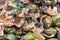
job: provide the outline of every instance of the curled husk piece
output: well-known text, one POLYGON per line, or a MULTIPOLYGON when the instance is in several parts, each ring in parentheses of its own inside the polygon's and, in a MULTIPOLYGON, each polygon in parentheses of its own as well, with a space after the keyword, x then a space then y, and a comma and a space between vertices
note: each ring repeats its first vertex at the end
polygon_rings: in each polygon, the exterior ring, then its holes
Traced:
POLYGON ((59 28, 60 24, 60 14, 57 15, 52 17, 53 23, 57 25, 59 28))
POLYGON ((59 40, 55 38, 49 38, 51 39, 47 39, 50 40, 59 40))
POLYGON ((49 37, 54 37, 54 36, 56 33, 57 32, 56 29, 52 28, 48 28, 50 29, 45 29, 44 32, 45 32, 44 36, 49 37))
POLYGON ((13 21, 14 25, 17 25, 15 26, 19 27, 23 26, 24 22, 24 21, 23 17, 15 17, 14 22, 13 21))
POLYGON ((3 22, 0 22, 0 36, 3 36, 4 34, 4 30, 5 26, 3 22))
POLYGON ((44 0, 45 4, 48 5, 52 5, 57 3, 57 0, 44 0))
POLYGON ((58 31, 60 31, 60 27, 56 27, 54 28, 58 31))
POLYGON ((42 15, 41 21, 44 26, 44 28, 49 28, 51 26, 52 20, 50 16, 44 15, 43 17, 42 15))

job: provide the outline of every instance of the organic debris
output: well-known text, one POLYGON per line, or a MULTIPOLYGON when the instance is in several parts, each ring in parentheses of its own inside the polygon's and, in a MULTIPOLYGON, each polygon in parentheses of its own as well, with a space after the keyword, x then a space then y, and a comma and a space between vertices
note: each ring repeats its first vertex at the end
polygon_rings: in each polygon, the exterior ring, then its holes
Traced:
POLYGON ((0 40, 60 40, 60 0, 0 0, 0 40))

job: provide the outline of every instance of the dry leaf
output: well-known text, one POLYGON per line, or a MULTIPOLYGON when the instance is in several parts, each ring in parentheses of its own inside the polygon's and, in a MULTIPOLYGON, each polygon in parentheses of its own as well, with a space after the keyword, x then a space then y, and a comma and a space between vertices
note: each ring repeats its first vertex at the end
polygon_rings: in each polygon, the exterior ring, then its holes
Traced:
POLYGON ((24 13, 20 13, 16 16, 20 17, 24 17, 24 13))
POLYGON ((31 13, 34 13, 36 10, 37 6, 33 4, 30 4, 30 8, 29 9, 31 13))
POLYGON ((9 17, 11 16, 6 16, 5 13, 1 15, 0 16, 0 21, 2 21, 5 25, 6 26, 10 26, 14 24, 12 23, 13 21, 13 19, 9 17))
POLYGON ((14 25, 16 25, 17 27, 21 27, 24 23, 24 21, 23 17, 15 17, 14 19, 14 23, 13 21, 14 25))
POLYGON ((34 23, 33 22, 28 24, 26 23, 23 27, 25 30, 29 30, 33 28, 34 27, 34 23))
POLYGON ((34 27, 35 28, 31 30, 35 33, 34 34, 38 40, 45 40, 45 38, 41 35, 43 34, 40 34, 42 29, 41 29, 34 27))
POLYGON ((28 8, 22 8, 22 12, 23 14, 26 13, 27 14, 29 10, 28 8))
POLYGON ((53 10, 53 8, 52 10, 50 6, 46 11, 49 15, 53 16, 58 14, 58 12, 53 10))
POLYGON ((7 9, 7 4, 2 4, 1 3, 0 8, 4 8, 2 9, 5 10, 7 9))
POLYGON ((4 22, 5 26, 10 26, 8 27, 15 25, 13 23, 14 19, 5 19, 4 22))
POLYGON ((35 16, 34 15, 36 14, 32 13, 29 13, 32 18, 32 20, 35 20, 35 16))
POLYGON ((0 21, 4 22, 2 21, 4 21, 6 17, 5 14, 1 14, 0 17, 0 21))
POLYGON ((7 6, 7 7, 6 11, 11 10, 14 8, 10 6, 7 6))
POLYGON ((41 16, 40 15, 39 13, 29 13, 29 14, 32 18, 33 21, 36 21, 36 18, 41 16))

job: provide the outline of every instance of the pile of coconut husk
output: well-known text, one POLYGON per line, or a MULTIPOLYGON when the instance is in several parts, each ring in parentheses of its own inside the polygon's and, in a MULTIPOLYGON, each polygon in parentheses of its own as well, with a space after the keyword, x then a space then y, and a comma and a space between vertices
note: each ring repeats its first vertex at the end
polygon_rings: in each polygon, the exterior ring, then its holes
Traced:
POLYGON ((59 39, 60 35, 60 0, 1 0, 0 3, 0 40, 60 40, 60 37, 59 39))

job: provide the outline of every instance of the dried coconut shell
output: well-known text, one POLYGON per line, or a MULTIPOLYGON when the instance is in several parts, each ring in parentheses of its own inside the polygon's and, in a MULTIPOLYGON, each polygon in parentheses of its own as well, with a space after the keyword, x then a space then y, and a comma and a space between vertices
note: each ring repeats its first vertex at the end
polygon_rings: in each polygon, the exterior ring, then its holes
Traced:
POLYGON ((43 34, 45 37, 50 38, 55 36, 55 34, 48 36, 50 35, 44 34, 43 34))

